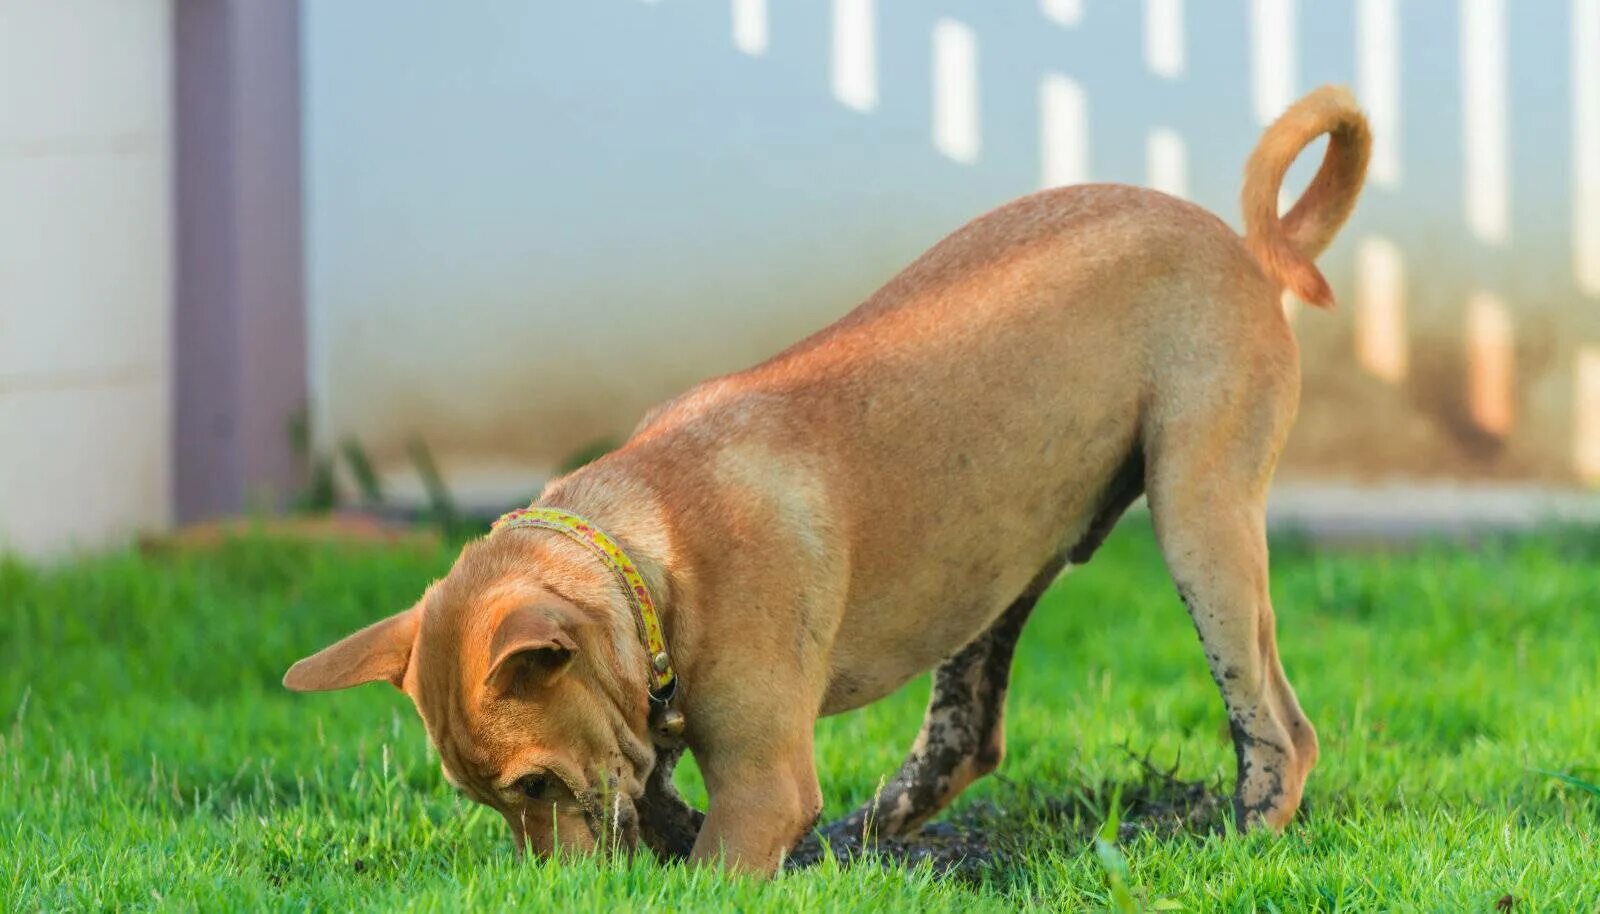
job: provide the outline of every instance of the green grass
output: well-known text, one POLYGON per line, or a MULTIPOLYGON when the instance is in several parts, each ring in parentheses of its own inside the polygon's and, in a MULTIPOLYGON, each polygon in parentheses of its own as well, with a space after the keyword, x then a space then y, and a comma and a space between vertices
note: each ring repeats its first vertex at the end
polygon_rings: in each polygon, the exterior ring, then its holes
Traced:
MULTIPOLYGON (((1093 562, 1053 589, 1024 636, 1009 713, 1009 755, 999 775, 974 786, 949 815, 987 829, 1004 852, 970 879, 890 865, 823 866, 763 883, 649 861, 515 861, 499 817, 458 801, 442 782, 413 712, 397 692, 377 685, 330 696, 290 696, 277 683, 290 661, 409 601, 450 562, 448 550, 344 549, 246 541, 206 554, 103 556, 52 569, 0 561, 0 909, 506 909, 514 903, 552 910, 1052 910, 1177 903, 1187 910, 1490 910, 1506 894, 1523 910, 1600 910, 1600 800, 1591 787, 1600 777, 1600 541, 1564 532, 1467 548, 1437 546, 1399 554, 1327 553, 1280 541, 1273 557, 1282 655, 1324 746, 1301 819, 1284 836, 1217 834, 1204 810, 1190 825, 1124 822, 1119 842, 1093 841, 1114 800, 1149 788, 1136 754, 1218 791, 1232 785, 1232 757, 1216 692, 1145 525, 1128 523, 1093 562)), ((898 762, 921 718, 924 682, 873 707, 820 724, 817 761, 830 816, 865 798, 898 762)))

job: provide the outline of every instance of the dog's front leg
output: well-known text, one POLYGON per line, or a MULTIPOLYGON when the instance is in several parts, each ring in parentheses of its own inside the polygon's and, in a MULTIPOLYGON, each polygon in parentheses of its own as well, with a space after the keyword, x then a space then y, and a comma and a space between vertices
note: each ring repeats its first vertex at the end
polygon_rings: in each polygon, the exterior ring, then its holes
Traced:
POLYGON ((731 868, 770 875, 776 871, 786 853, 811 829, 820 813, 822 800, 814 766, 810 730, 808 726, 790 738, 781 733, 769 733, 720 745, 705 753, 696 750, 706 780, 710 806, 690 858, 701 865, 722 863, 731 868))

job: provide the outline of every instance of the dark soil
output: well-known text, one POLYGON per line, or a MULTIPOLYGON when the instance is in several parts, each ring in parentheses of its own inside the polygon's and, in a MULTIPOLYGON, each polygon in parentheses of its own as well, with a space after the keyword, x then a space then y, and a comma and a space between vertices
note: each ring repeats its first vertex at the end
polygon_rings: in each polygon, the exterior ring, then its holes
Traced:
POLYGON ((1165 837, 1183 834, 1204 835, 1222 831, 1231 803, 1218 784, 1183 780, 1144 761, 1143 776, 1127 783, 1085 786, 1066 793, 1047 793, 1007 783, 1013 796, 964 805, 958 812, 927 824, 909 837, 861 836, 823 827, 806 839, 787 857, 786 868, 799 869, 820 863, 829 852, 846 864, 883 861, 913 866, 926 862, 939 872, 976 883, 1006 870, 1011 861, 1037 852, 1043 844, 1082 849, 1091 843, 1116 803, 1120 811, 1119 843, 1146 832, 1165 837))

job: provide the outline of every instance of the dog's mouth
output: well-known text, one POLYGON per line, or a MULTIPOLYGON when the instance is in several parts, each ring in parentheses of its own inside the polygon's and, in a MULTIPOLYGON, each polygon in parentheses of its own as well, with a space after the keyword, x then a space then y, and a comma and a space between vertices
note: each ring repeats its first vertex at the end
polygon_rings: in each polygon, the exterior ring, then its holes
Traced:
POLYGON ((596 848, 606 855, 631 854, 639 845, 639 818, 635 803, 627 799, 619 792, 614 794, 608 804, 599 807, 597 811, 585 810, 585 818, 596 848))
POLYGON ((553 821, 547 817, 536 823, 525 813, 506 817, 511 826, 514 849, 519 857, 527 853, 539 857, 572 853, 583 855, 595 854, 606 857, 629 856, 641 845, 641 830, 634 804, 619 795, 606 806, 568 807, 565 813, 557 812, 553 821))
MULTIPOLYGON (((577 785, 568 778, 557 775, 570 797, 552 806, 557 820, 552 836, 551 844, 559 849, 607 855, 630 855, 640 844, 640 816, 637 810, 638 799, 619 787, 612 778, 601 778, 599 786, 577 785), (581 821, 581 830, 562 835, 561 820, 574 827, 581 821)), ((519 853, 541 842, 528 842, 529 826, 533 824, 524 815, 520 828, 513 822, 514 839, 519 853)))

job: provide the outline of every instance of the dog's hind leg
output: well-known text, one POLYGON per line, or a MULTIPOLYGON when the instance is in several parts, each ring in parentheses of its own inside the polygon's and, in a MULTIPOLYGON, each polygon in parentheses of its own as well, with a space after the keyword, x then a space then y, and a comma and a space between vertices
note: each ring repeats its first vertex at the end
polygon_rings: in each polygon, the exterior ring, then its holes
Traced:
POLYGON ((894 776, 873 799, 821 830, 821 837, 835 841, 861 839, 868 835, 893 836, 910 832, 949 804, 967 785, 998 767, 1004 752, 1003 712, 1015 644, 1040 595, 1063 566, 1057 561, 982 634, 936 669, 925 720, 912 749, 894 776))
POLYGON ((1275 616, 1269 595, 1265 511, 1267 486, 1293 411, 1293 388, 1281 386, 1236 391, 1215 401, 1228 406, 1189 412, 1158 424, 1149 448, 1150 466, 1147 482, 1155 530, 1172 577, 1198 631, 1212 675, 1222 694, 1237 755, 1235 812, 1241 826, 1263 823, 1281 830, 1299 806, 1305 780, 1317 757, 1317 739, 1280 664, 1275 635, 1275 616))

